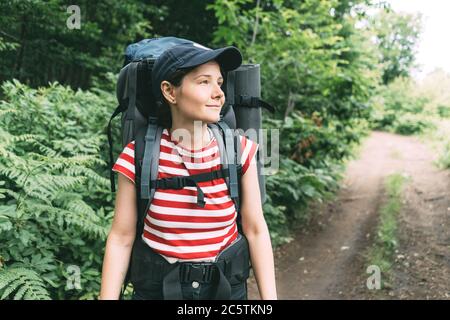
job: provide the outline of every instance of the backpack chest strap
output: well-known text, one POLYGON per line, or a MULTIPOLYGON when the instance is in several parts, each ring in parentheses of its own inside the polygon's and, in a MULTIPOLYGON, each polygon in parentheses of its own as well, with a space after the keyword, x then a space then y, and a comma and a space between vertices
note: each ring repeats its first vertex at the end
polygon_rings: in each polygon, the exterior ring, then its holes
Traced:
MULTIPOLYGON (((199 182, 203 182, 210 181, 221 178, 226 178, 229 174, 228 170, 221 169, 219 170, 188 176, 180 176, 155 180, 152 180, 150 184, 152 189, 181 189, 187 186, 193 187, 197 187, 197 206, 204 207, 206 203, 204 200, 204 194, 198 184, 199 182)), ((241 166, 238 166, 238 175, 241 171, 241 166)))

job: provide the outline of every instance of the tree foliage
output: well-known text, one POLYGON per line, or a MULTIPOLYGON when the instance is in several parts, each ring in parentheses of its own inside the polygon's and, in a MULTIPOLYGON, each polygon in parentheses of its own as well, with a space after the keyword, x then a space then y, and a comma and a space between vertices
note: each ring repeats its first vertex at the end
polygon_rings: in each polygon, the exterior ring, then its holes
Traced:
MULTIPOLYGON (((105 126, 116 105, 115 82, 123 61, 124 48, 129 44, 148 37, 173 36, 188 38, 211 47, 235 45, 243 52, 244 62, 261 64, 262 97, 276 107, 275 115, 264 114, 264 128, 280 130, 280 167, 277 173, 266 177, 267 195, 264 211, 274 245, 289 242, 294 224, 308 220, 307 207, 313 201, 322 201, 332 196, 342 176, 343 164, 353 155, 353 149, 368 132, 372 121, 384 121, 406 101, 411 102, 401 125, 408 130, 423 102, 396 95, 398 88, 397 78, 408 73, 414 57, 414 44, 419 29, 415 19, 391 14, 368 16, 369 10, 380 6, 372 0, 256 0, 177 1, 173 0, 78 1, 81 12, 81 29, 67 29, 67 2, 61 0, 35 1, 12 0, 0 2, 0 79, 2 83, 0 97, 0 293, 1 299, 96 299, 99 290, 101 266, 106 236, 112 220, 114 195, 109 190, 108 152, 105 126), (81 273, 81 289, 68 289, 69 266, 77 266, 81 273), (386 98, 382 103, 375 98, 376 94, 386 98), (380 107, 387 112, 378 113, 380 107)), ((119 125, 113 127, 114 141, 120 141, 119 125)), ((116 143, 113 152, 117 155, 122 147, 116 143)))
POLYGON ((122 53, 124 46, 136 39, 150 36, 151 24, 149 20, 145 19, 145 15, 158 10, 155 6, 149 4, 144 6, 141 1, 134 0, 122 1, 103 0, 97 1, 80 0, 75 3, 80 7, 81 21, 80 29, 69 29, 66 23, 72 13, 66 9, 72 4, 62 0, 34 1, 11 0, 0 2, 0 71, 0 81, 14 78, 35 87, 55 81, 75 87, 87 88, 91 86, 95 77, 101 77, 109 71, 117 72, 120 68, 123 58, 122 53))
POLYGON ((396 13, 392 11, 388 11, 384 10, 370 20, 376 35, 375 39, 379 50, 379 59, 383 66, 383 74, 382 78, 384 84, 388 84, 399 77, 408 77, 410 73, 410 69, 414 66, 416 51, 416 47, 421 30, 421 16, 417 15, 402 13, 396 13))

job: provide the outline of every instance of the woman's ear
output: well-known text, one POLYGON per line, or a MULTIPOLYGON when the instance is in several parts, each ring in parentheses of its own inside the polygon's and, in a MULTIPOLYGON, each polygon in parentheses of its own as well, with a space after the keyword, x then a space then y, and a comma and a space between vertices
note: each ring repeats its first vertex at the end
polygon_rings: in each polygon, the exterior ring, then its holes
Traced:
POLYGON ((176 104, 175 89, 175 88, 172 84, 167 81, 162 81, 161 84, 161 91, 164 97, 168 102, 172 104, 176 104))

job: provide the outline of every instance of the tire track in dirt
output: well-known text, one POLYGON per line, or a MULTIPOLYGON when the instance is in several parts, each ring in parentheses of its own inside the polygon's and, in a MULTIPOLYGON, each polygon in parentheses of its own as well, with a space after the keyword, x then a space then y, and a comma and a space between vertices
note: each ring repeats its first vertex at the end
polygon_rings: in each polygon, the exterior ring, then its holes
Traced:
MULTIPOLYGON (((274 253, 278 294, 279 299, 345 299, 398 298, 411 297, 411 292, 418 289, 413 280, 414 275, 400 268, 395 270, 393 286, 410 287, 407 291, 401 289, 384 291, 376 296, 366 288, 366 280, 369 275, 365 275, 366 266, 365 255, 373 240, 378 217, 378 211, 384 200, 384 183, 387 176, 394 173, 404 173, 411 176, 414 183, 408 183, 405 194, 407 205, 400 216, 400 231, 401 245, 399 250, 406 253, 416 249, 411 244, 425 240, 423 234, 431 234, 427 241, 432 241, 435 254, 426 256, 430 264, 441 268, 440 274, 434 273, 429 286, 439 288, 439 296, 444 297, 449 288, 447 274, 448 266, 442 270, 444 263, 449 261, 448 245, 450 241, 447 209, 450 205, 450 181, 448 172, 435 169, 432 164, 434 154, 416 138, 375 131, 363 142, 358 159, 353 160, 348 163, 342 185, 335 200, 321 205, 314 205, 316 212, 312 221, 306 228, 300 230, 292 242, 276 249, 274 253), (437 213, 433 219, 429 219, 422 207, 418 205, 416 188, 422 190, 421 198, 430 198, 439 194, 437 213), (432 261, 438 257, 440 261, 432 261), (407 210, 412 207, 417 210, 407 210), (410 219, 410 225, 405 221, 410 219), (416 221, 423 221, 422 225, 416 221)), ((260 299, 255 280, 252 276, 249 280, 249 299, 260 299)), ((422 267, 427 268, 426 263, 422 263, 422 267)))

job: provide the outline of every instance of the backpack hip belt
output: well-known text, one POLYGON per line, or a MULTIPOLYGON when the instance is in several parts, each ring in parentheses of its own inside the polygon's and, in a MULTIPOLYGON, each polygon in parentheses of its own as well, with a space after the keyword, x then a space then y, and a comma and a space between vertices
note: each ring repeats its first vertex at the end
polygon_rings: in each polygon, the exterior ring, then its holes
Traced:
POLYGON ((181 285, 183 283, 196 281, 200 283, 209 283, 213 282, 215 285, 215 293, 212 299, 219 300, 230 300, 231 286, 237 284, 241 283, 249 277, 250 261, 248 242, 245 236, 238 234, 238 238, 218 255, 215 262, 178 262, 171 264, 142 241, 136 241, 135 250, 140 251, 142 259, 131 261, 131 273, 139 273, 132 282, 135 290, 142 290, 144 293, 147 285, 155 283, 162 286, 163 299, 167 300, 183 300, 181 285))

